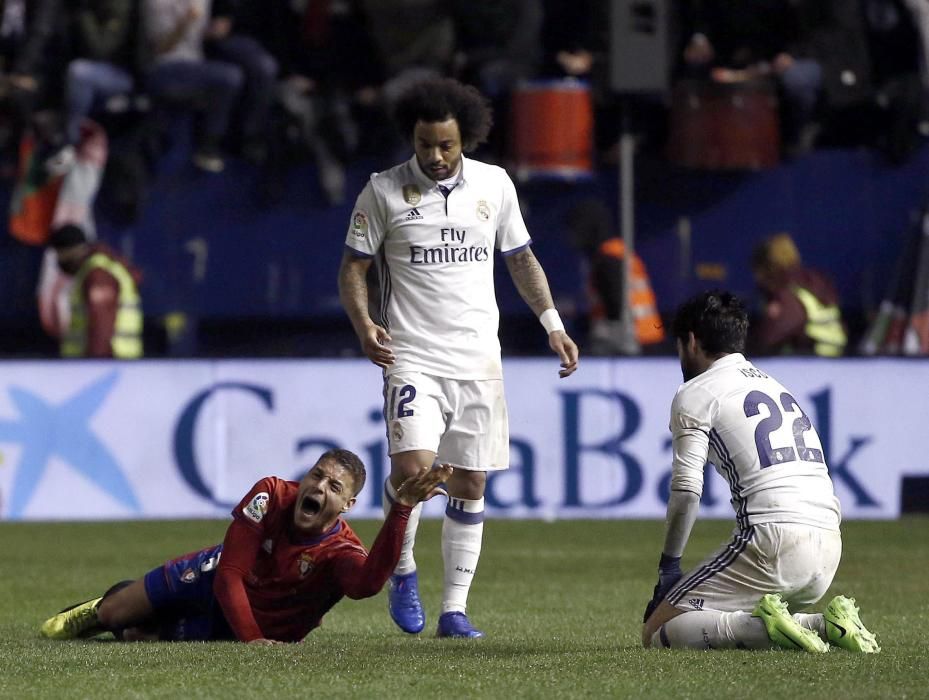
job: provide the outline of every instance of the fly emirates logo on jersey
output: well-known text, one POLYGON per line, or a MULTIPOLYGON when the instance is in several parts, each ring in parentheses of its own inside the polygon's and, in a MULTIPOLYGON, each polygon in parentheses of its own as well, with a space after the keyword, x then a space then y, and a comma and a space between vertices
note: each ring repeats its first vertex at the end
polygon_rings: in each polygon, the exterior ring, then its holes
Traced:
POLYGON ((475 263, 486 262, 490 257, 487 245, 467 245, 467 230, 451 228, 439 228, 438 245, 430 246, 410 245, 410 263, 414 265, 428 265, 454 263, 475 263))

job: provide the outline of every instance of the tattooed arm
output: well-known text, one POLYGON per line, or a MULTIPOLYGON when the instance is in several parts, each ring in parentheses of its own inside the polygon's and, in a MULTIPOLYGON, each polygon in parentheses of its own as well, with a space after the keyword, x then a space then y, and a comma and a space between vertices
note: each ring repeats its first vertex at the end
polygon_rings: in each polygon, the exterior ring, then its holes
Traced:
MULTIPOLYGON (((528 246, 518 253, 505 257, 507 267, 520 295, 537 317, 550 309, 554 310, 554 304, 545 273, 531 249, 528 246)), ((549 333, 549 347, 560 357, 562 369, 558 372, 560 377, 567 377, 577 369, 578 361, 578 348, 571 338, 562 330, 555 330, 549 333)))
POLYGON ((528 246, 519 252, 504 258, 509 272, 520 295, 538 318, 546 309, 555 308, 545 273, 530 247, 528 246))
POLYGON ((395 356, 389 345, 390 337, 386 329, 374 323, 368 312, 368 297, 366 274, 371 264, 371 258, 356 257, 346 251, 343 255, 338 278, 339 296, 343 307, 351 322, 365 354, 372 362, 383 369, 394 362, 395 356))

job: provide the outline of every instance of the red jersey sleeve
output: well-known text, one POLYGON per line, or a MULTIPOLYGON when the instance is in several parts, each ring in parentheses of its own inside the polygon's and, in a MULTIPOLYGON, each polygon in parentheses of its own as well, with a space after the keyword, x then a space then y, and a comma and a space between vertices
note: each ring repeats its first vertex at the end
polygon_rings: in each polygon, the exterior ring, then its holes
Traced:
POLYGON ((222 555, 213 586, 214 594, 230 627, 239 641, 247 642, 264 636, 254 617, 244 584, 245 579, 255 562, 262 540, 262 533, 235 519, 229 527, 224 538, 222 555))
POLYGON ((410 507, 395 503, 392 507, 367 557, 363 552, 353 548, 343 555, 337 563, 334 570, 335 577, 341 589, 349 598, 358 599, 373 596, 380 591, 397 565, 408 520, 411 511, 410 507))
POLYGON ((214 582, 214 594, 230 627, 238 640, 246 642, 265 637, 256 621, 246 591, 244 582, 254 565, 263 540, 265 519, 269 517, 269 510, 273 509, 272 497, 276 490, 276 478, 270 477, 259 481, 232 511, 233 519, 224 538, 222 555, 214 582))

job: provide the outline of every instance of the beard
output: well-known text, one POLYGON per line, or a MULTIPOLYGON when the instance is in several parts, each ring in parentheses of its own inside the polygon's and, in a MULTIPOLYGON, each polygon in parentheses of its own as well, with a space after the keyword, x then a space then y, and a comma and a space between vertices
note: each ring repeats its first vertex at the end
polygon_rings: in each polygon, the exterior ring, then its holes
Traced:
POLYGON ((683 377, 685 382, 689 381, 694 378, 700 373, 693 363, 681 358, 680 364, 683 377))

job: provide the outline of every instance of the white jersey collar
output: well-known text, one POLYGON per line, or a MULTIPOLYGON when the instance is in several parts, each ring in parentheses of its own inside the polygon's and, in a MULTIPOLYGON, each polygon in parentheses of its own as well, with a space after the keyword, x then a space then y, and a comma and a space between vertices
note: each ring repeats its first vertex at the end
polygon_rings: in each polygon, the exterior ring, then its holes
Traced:
POLYGON ((741 353, 729 353, 713 362, 713 364, 707 369, 717 369, 740 363, 745 361, 745 356, 741 353))

